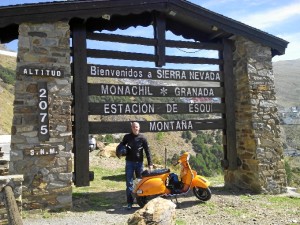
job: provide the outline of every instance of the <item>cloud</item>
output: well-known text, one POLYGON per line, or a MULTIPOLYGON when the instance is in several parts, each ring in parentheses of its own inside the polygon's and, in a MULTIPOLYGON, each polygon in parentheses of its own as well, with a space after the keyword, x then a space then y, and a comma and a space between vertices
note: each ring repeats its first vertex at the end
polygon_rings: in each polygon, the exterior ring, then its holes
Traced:
POLYGON ((299 2, 297 3, 293 3, 288 5, 275 8, 261 12, 256 13, 252 13, 251 15, 238 18, 239 20, 248 25, 255 27, 259 29, 264 29, 275 26, 278 26, 278 24, 283 23, 287 20, 300 15, 300 4, 299 2))

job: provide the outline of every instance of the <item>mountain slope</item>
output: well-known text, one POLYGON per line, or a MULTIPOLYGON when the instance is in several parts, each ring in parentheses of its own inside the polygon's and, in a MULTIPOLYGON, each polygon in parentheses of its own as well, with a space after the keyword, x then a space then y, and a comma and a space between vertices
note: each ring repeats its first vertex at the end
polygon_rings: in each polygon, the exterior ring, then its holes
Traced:
POLYGON ((291 60, 274 62, 273 64, 273 68, 275 79, 275 88, 278 104, 278 105, 283 107, 300 106, 300 59, 296 59, 298 60, 291 60))
MULTIPOLYGON (((4 83, 2 79, 0 79, 0 134, 10 134, 11 132, 12 121, 13 113, 14 90, 14 86, 4 83)), ((15 71, 16 67, 16 57, 6 56, 8 55, 1 55, 0 53, 0 66, 1 66, 7 69, 15 71)))

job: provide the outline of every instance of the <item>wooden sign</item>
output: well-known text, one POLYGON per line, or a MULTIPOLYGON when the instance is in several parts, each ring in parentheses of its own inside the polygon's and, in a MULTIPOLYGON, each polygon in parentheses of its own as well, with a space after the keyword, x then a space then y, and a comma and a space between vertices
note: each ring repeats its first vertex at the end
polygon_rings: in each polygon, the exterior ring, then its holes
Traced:
POLYGON ((38 105, 39 125, 39 129, 38 136, 40 141, 48 141, 50 136, 49 133, 49 125, 48 106, 48 95, 47 82, 38 82, 38 105))
POLYGON ((114 66, 96 65, 88 64, 88 76, 99 77, 121 78, 132 79, 143 79, 166 80, 174 80, 197 81, 223 82, 223 76, 222 72, 218 71, 212 71, 190 70, 171 69, 155 68, 148 68, 132 67, 114 66))
POLYGON ((127 115, 140 114, 138 115, 145 114, 193 114, 216 113, 224 113, 224 104, 204 103, 89 103, 89 115, 127 115))
POLYGON ((25 151, 25 155, 35 156, 39 156, 52 155, 58 154, 59 150, 58 152, 58 148, 56 145, 55 147, 51 146, 43 146, 45 147, 40 146, 39 147, 35 147, 31 149, 26 149, 25 151))
POLYGON ((60 78, 64 77, 64 72, 62 70, 56 69, 47 69, 37 68, 21 67, 19 70, 19 74, 24 75, 30 76, 34 76, 51 77, 60 78))
MULTIPOLYGON (((185 131, 189 130, 191 131, 200 130, 221 129, 225 129, 225 119, 216 119, 214 120, 177 120, 155 121, 140 121, 141 132, 157 132, 180 131, 185 131)), ((131 123, 129 122, 89 122, 89 134, 114 133, 128 133, 132 132, 130 131, 131 123)))
POLYGON ((223 87, 189 87, 167 86, 161 86, 139 85, 131 85, 109 84, 88 84, 88 95, 109 96, 138 96, 161 97, 223 97, 223 87))

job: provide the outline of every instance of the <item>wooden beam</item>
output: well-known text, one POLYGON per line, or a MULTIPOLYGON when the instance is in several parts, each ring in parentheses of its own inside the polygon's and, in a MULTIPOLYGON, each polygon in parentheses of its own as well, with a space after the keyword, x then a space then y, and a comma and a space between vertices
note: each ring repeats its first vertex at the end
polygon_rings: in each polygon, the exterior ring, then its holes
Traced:
POLYGON ((222 50, 223 48, 223 46, 221 44, 217 43, 199 42, 181 41, 170 40, 166 40, 166 47, 183 48, 197 49, 214 50, 222 50))
POLYGON ((119 43, 134 44, 138 44, 148 46, 153 46, 155 45, 157 41, 153 39, 140 37, 129 36, 112 34, 98 33, 87 33, 87 38, 91 40, 102 41, 115 42, 119 43))
POLYGON ((79 187, 82 186, 89 186, 89 160, 88 137, 89 128, 88 125, 88 97, 87 74, 87 64, 86 41, 86 30, 84 22, 78 23, 73 28, 73 37, 72 39, 74 48, 73 63, 73 70, 74 98, 75 132, 74 149, 75 147, 75 185, 79 187))
POLYGON ((88 76, 95 77, 115 78, 138 79, 163 80, 175 80, 192 81, 215 82, 223 82, 223 72, 219 71, 213 71, 205 70, 207 71, 195 70, 186 70, 174 69, 154 68, 136 67, 116 66, 106 65, 88 64, 88 70, 87 72, 88 76))
MULTIPOLYGON (((87 57, 98 58, 118 59, 125 60, 130 60, 141 61, 154 62, 157 60, 156 59, 155 55, 139 53, 125 52, 118 51, 100 50, 92 49, 88 49, 87 52, 87 57)), ((213 64, 220 65, 224 62, 223 61, 219 59, 209 58, 191 57, 171 56, 165 56, 165 58, 166 62, 170 63, 191 64, 213 64)))
MULTIPOLYGON (((225 121, 222 119, 215 119, 213 120, 182 120, 160 121, 139 121, 141 128, 141 132, 167 132, 182 131, 189 130, 193 131, 200 130, 224 129, 225 125, 225 121)), ((125 122, 89 122, 89 132, 92 134, 98 134, 103 133, 107 134, 112 133, 126 133, 130 132, 130 121, 125 122)))
POLYGON ((168 86, 136 85, 112 84, 106 83, 89 83, 88 86, 88 95, 105 96, 127 96, 144 97, 148 96, 149 97, 193 97, 198 98, 205 97, 209 98, 218 97, 224 97, 224 91, 222 87, 207 87, 179 86, 181 87, 175 86, 168 86))
POLYGON ((154 114, 197 114, 218 113, 225 113, 225 105, 217 103, 109 103, 89 103, 89 115, 131 115, 154 114))
POLYGON ((127 52, 115 51, 104 50, 88 49, 87 51, 87 55, 88 57, 97 58, 119 59, 126 60, 147 61, 152 62, 156 61, 155 60, 155 56, 150 54, 136 53, 127 52))
POLYGON ((204 64, 219 65, 223 64, 223 60, 211 58, 197 57, 190 57, 172 56, 166 56, 166 62, 170 63, 187 64, 204 64))
POLYGON ((238 166, 237 165, 237 160, 236 137, 236 129, 235 122, 236 124, 235 113, 235 78, 233 72, 233 55, 232 50, 233 46, 232 41, 227 39, 223 39, 223 43, 224 47, 223 55, 224 65, 223 63, 224 75, 224 89, 225 93, 226 115, 226 151, 228 163, 228 170, 236 170, 238 166))
MULTIPOLYGON (((154 39, 148 38, 131 36, 123 35, 110 34, 100 33, 87 33, 87 38, 91 40, 101 41, 114 42, 130 44, 133 44, 149 46, 154 46, 156 45, 158 41, 154 39)), ((166 47, 175 48, 185 48, 196 49, 217 50, 223 50, 223 45, 219 43, 197 42, 185 41, 169 40, 165 40, 165 43, 166 47)))

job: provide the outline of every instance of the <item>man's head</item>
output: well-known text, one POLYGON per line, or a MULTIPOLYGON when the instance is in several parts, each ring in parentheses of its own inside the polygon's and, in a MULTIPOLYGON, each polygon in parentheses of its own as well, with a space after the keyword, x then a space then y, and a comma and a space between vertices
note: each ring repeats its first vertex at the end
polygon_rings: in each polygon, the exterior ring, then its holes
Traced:
POLYGON ((140 130, 140 126, 138 122, 133 122, 131 125, 131 129, 133 134, 136 135, 138 135, 140 130))

